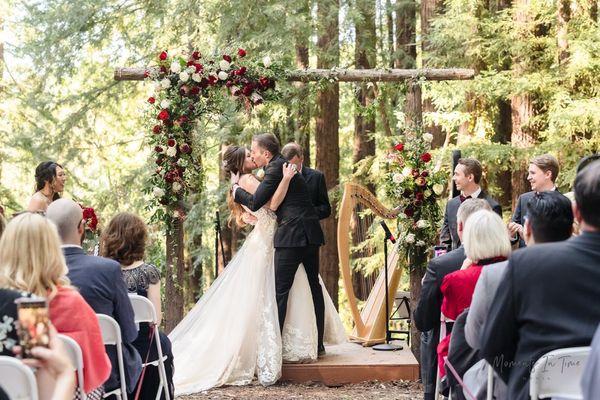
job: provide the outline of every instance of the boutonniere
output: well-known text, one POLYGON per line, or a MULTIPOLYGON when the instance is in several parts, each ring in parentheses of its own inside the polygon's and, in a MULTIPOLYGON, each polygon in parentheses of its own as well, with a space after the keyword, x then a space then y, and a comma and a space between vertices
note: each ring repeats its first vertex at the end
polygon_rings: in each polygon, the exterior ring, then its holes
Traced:
POLYGON ((259 169, 256 173, 257 180, 258 179, 262 181, 265 175, 265 173, 264 169, 260 168, 262 169, 259 169))

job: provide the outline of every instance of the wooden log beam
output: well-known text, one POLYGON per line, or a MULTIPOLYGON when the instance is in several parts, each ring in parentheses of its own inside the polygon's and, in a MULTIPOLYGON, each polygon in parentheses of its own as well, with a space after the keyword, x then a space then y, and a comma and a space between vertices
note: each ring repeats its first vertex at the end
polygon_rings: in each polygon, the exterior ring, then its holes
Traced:
MULTIPOLYGON (((425 69, 365 69, 361 70, 341 69, 309 69, 290 71, 287 78, 288 81, 300 81, 304 82, 315 81, 326 79, 333 79, 342 82, 363 82, 367 81, 378 82, 389 82, 409 80, 415 80, 421 78, 434 81, 455 80, 467 80, 471 79, 476 75, 473 69, 454 68, 446 69, 437 69, 427 68, 425 69)), ((135 81, 144 80, 147 69, 143 68, 136 68, 124 67, 115 69, 114 75, 114 79, 118 81, 135 81)))

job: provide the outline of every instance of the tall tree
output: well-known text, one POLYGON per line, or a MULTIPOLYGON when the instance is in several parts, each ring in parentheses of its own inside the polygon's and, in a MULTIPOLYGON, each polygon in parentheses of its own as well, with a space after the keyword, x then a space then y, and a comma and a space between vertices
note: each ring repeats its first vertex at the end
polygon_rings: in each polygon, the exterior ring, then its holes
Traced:
POLYGON ((571 0, 558 0, 557 5, 557 34, 558 56, 558 61, 560 66, 564 66, 569 57, 568 27, 569 22, 571 18, 571 0))
MULTIPOLYGON (((336 188, 339 183, 339 166, 340 162, 339 149, 339 83, 325 83, 318 89, 317 96, 316 134, 316 168, 324 173, 328 190, 336 188)), ((337 66, 339 62, 339 0, 317 0, 317 68, 331 68, 337 66)), ((337 219, 335 214, 323 221, 322 225, 326 240, 326 244, 321 248, 320 257, 321 275, 328 291, 337 307, 338 301, 339 260, 337 250, 337 240, 336 235, 337 219)), ((336 209, 336 197, 332 197, 332 209, 336 209)))
MULTIPOLYGON (((310 91, 307 83, 301 82, 297 82, 295 85, 297 89, 297 114, 295 119, 296 123, 296 139, 303 149, 304 153, 304 162, 307 166, 311 166, 310 141, 310 132, 311 112, 310 91)), ((294 29, 295 51, 295 63, 298 69, 305 69, 309 67, 309 41, 310 29, 307 29, 307 24, 306 19, 310 14, 310 0, 301 0, 297 2, 297 15, 304 17, 297 24, 294 29)))

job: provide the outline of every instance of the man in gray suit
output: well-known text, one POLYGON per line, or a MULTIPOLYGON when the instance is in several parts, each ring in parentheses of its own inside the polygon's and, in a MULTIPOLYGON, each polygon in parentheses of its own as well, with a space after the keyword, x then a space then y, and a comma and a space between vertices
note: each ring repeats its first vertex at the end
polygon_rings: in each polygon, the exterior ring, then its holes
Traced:
POLYGON ((445 212, 443 225, 440 234, 440 243, 454 250, 460 246, 460 240, 457 229, 457 212, 459 207, 466 199, 473 198, 485 199, 489 204, 493 211, 502 217, 502 210, 500 204, 481 189, 480 183, 482 175, 482 167, 478 160, 471 158, 460 158, 454 171, 453 180, 461 194, 448 201, 445 212))

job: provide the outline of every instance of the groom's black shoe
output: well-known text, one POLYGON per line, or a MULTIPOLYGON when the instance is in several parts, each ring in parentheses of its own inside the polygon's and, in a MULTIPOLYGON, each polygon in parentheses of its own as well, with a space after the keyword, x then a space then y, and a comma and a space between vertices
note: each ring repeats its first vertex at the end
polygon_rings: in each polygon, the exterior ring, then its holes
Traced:
POLYGON ((322 357, 326 355, 326 351, 324 346, 322 345, 321 344, 318 348, 318 357, 322 357))

